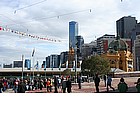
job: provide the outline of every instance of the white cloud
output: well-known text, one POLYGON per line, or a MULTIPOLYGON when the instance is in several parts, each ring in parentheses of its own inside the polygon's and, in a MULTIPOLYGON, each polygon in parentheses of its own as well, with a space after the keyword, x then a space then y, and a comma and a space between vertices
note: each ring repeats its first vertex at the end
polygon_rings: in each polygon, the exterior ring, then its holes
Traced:
POLYGON ((47 0, 40 4, 25 8, 20 10, 20 8, 39 2, 39 0, 29 0, 31 1, 25 0, 0 0, 0 26, 8 27, 15 30, 26 32, 30 34, 34 34, 38 36, 48 37, 62 40, 62 42, 58 43, 44 41, 28 38, 30 37, 22 37, 16 34, 8 32, 0 31, 0 61, 6 61, 11 63, 13 59, 14 60, 21 59, 21 55, 23 54, 27 57, 30 57, 33 48, 36 48, 36 57, 42 59, 51 54, 60 54, 60 52, 68 50, 68 26, 70 21, 74 20, 79 23, 79 34, 83 36, 86 42, 91 42, 92 40, 105 34, 116 34, 116 20, 124 16, 130 15, 134 16, 138 19, 140 19, 139 13, 138 0, 123 0, 121 3, 121 0, 106 0, 108 1, 102 0, 73 0, 69 1, 59 0, 47 0), (92 12, 89 11, 91 8, 92 12), (13 12, 16 10, 16 13, 13 12))

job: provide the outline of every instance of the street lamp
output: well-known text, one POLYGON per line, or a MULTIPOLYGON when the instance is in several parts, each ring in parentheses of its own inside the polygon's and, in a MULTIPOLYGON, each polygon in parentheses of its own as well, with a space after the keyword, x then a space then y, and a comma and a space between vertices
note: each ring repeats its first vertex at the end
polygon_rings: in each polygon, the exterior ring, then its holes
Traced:
POLYGON ((75 59, 75 83, 77 83, 77 49, 78 43, 76 37, 75 39, 76 41, 74 49, 75 59))

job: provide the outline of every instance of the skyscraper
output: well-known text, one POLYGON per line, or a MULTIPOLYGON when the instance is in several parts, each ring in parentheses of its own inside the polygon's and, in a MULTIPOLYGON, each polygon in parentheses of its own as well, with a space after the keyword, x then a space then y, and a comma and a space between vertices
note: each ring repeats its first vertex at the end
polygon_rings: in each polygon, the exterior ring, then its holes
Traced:
POLYGON ((72 22, 69 22, 69 50, 71 48, 75 48, 76 40, 76 36, 78 36, 78 23, 74 21, 70 21, 72 22))
POLYGON ((101 55, 102 54, 107 52, 109 44, 115 39, 115 35, 110 35, 106 34, 98 38, 97 39, 97 54, 101 55))
POLYGON ((120 36, 120 38, 131 38, 131 35, 132 31, 135 27, 137 23, 137 21, 135 17, 127 16, 128 17, 123 17, 120 19, 116 21, 117 32, 117 36, 120 36))
POLYGON ((82 45, 84 44, 84 40, 82 36, 80 36, 80 35, 76 37, 77 45, 76 43, 77 47, 77 56, 78 60, 81 60, 83 58, 81 57, 82 45))
POLYGON ((134 61, 133 59, 134 63, 134 70, 140 71, 140 35, 137 35, 136 38, 136 40, 134 40, 133 55, 133 57, 134 61))
POLYGON ((78 23, 74 21, 70 21, 72 22, 69 22, 69 52, 68 59, 68 63, 69 67, 68 65, 69 68, 74 67, 72 66, 73 64, 74 59, 76 62, 77 57, 76 59, 76 54, 78 53, 75 52, 76 50, 77 45, 76 47, 77 39, 76 38, 78 35, 78 23))

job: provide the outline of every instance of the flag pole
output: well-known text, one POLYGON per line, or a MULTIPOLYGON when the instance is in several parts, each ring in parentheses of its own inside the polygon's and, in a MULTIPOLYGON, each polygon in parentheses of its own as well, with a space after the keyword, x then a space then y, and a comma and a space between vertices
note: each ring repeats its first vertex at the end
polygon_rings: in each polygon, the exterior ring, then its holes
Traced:
POLYGON ((35 48, 34 48, 32 53, 33 61, 33 67, 32 65, 33 69, 33 83, 34 81, 34 58, 35 48))

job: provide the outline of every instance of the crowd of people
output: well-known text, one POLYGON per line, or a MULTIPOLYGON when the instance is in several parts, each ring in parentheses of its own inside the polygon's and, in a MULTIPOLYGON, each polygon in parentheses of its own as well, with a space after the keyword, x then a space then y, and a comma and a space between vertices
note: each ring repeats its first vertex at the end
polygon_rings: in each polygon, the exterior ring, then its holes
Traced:
MULTIPOLYGON (((70 76, 63 76, 59 77, 53 76, 55 77, 45 79, 41 78, 35 78, 31 80, 29 79, 22 79, 16 78, 12 79, 5 79, 7 78, 0 79, 0 93, 4 92, 5 91, 9 88, 14 89, 12 90, 16 93, 24 93, 27 91, 41 90, 44 88, 46 88, 46 92, 49 93, 51 92, 58 93, 58 89, 60 93, 61 92, 66 93, 71 93, 72 91, 72 80, 70 76)), ((104 82, 106 89, 106 93, 107 91, 108 93, 111 88, 114 92, 115 90, 115 89, 112 85, 112 79, 111 75, 104 75, 102 79, 104 80, 104 82)), ((129 87, 128 86, 124 79, 125 78, 120 78, 120 80, 117 86, 117 91, 121 93, 123 93, 127 92, 129 87)), ((97 73, 93 78, 93 79, 95 86, 96 92, 99 93, 100 91, 99 92, 100 83, 101 79, 97 73)), ((77 78, 78 88, 80 89, 82 88, 81 83, 82 83, 82 79, 80 75, 79 74, 77 78)), ((134 83, 138 93, 139 91, 140 93, 140 78, 138 78, 137 82, 134 83)))
POLYGON ((41 78, 35 78, 31 80, 29 79, 21 79, 17 78, 11 79, 5 79, 7 78, 0 79, 0 93, 4 92, 5 91, 9 88, 12 88, 15 93, 25 93, 27 91, 31 91, 31 90, 33 91, 38 89, 43 90, 41 89, 46 88, 46 92, 51 92, 58 93, 58 89, 61 88, 61 90, 64 94, 66 92, 70 93, 71 91, 72 83, 71 85, 71 80, 70 76, 64 77, 58 77, 54 76, 53 78, 49 78, 45 79, 41 78))

